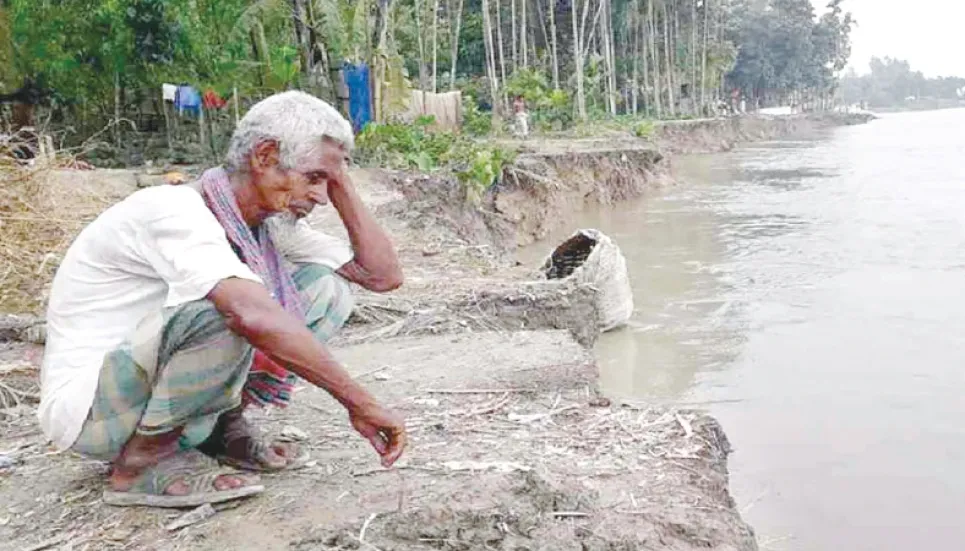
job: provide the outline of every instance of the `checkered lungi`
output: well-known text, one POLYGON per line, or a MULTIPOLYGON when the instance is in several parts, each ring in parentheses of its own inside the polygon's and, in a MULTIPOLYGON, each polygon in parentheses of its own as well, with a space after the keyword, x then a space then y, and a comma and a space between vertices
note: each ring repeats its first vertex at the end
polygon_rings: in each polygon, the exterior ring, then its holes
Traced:
MULTIPOLYGON (((250 373, 254 350, 248 342, 228 329, 222 316, 209 300, 198 300, 161 311, 146 317, 124 343, 106 355, 93 404, 80 435, 71 449, 94 458, 112 461, 135 432, 144 435, 161 434, 184 426, 180 442, 183 448, 194 448, 210 435, 220 414, 241 405, 243 392, 249 384, 264 384, 264 374, 250 373)), ((307 309, 306 324, 319 341, 326 342, 342 327, 351 312, 354 302, 348 283, 327 267, 310 263, 295 270, 293 277, 307 309)))

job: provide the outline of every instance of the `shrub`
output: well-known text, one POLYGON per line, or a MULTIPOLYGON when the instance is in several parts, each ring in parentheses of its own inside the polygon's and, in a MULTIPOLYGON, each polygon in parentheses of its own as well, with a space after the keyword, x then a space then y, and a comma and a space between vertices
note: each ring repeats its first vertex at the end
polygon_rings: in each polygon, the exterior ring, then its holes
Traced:
POLYGON ((454 174, 464 186, 468 200, 478 201, 492 185, 499 181, 505 166, 513 162, 515 156, 512 152, 493 146, 485 146, 465 136, 445 131, 430 131, 430 127, 435 120, 431 117, 421 117, 412 124, 393 123, 381 124, 369 124, 357 137, 356 159, 360 164, 402 170, 419 170, 427 173, 436 170, 446 170, 454 174))

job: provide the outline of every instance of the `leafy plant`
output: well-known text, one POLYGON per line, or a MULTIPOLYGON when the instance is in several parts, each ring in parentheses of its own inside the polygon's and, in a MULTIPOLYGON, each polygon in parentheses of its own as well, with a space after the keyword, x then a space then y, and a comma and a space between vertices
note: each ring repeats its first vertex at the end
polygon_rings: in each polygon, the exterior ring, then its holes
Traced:
POLYGON ((466 192, 467 200, 474 203, 478 203, 484 194, 495 184, 499 181, 505 167, 511 164, 515 159, 514 153, 500 148, 474 148, 474 153, 466 168, 454 172, 463 184, 466 192))
POLYGON ((640 138, 649 139, 653 137, 655 129, 655 123, 651 120, 645 120, 637 122, 633 126, 632 131, 635 136, 640 138))
POLYGON ((479 107, 474 96, 468 95, 463 95, 463 129, 471 135, 476 136, 484 136, 490 134, 493 130, 491 114, 482 112, 479 107))
POLYGON ((514 161, 513 153, 497 147, 486 146, 465 136, 443 131, 431 131, 434 117, 420 117, 411 124, 369 124, 356 139, 357 149, 356 158, 362 164, 387 168, 428 172, 436 170, 445 170, 454 174, 464 186, 468 200, 477 201, 501 177, 504 167, 514 161))
POLYGON ((522 97, 528 106, 531 119, 534 127, 543 130, 561 130, 571 125, 573 120, 573 108, 570 96, 567 92, 561 89, 551 89, 545 74, 535 69, 518 69, 507 82, 506 86, 511 98, 522 97))

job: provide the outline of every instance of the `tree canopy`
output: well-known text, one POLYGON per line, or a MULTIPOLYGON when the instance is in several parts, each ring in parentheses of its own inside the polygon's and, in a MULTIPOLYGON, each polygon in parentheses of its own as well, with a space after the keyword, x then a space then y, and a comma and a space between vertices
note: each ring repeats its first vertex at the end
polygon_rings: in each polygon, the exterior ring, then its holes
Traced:
POLYGON ((304 88, 333 101, 338 96, 336 72, 343 62, 366 62, 373 68, 376 112, 381 120, 392 116, 409 87, 433 90, 461 89, 485 107, 506 114, 512 96, 522 95, 543 114, 539 124, 556 125, 596 116, 642 115, 654 118, 709 115, 712 106, 737 90, 750 100, 816 102, 830 99, 850 52, 849 34, 854 22, 839 0, 832 0, 820 18, 808 0, 7 0, 0 2, 0 92, 9 92, 29 80, 44 86, 61 117, 86 120, 93 126, 157 99, 161 82, 185 83, 226 93, 236 89, 247 98, 289 88, 304 88))
POLYGON ((865 103, 872 107, 912 107, 923 102, 927 105, 933 105, 935 101, 959 103, 965 95, 965 78, 953 77, 926 78, 921 72, 913 70, 907 61, 887 57, 883 58, 871 58, 869 66, 870 72, 860 76, 853 70, 845 74, 841 83, 843 100, 850 104, 865 103))

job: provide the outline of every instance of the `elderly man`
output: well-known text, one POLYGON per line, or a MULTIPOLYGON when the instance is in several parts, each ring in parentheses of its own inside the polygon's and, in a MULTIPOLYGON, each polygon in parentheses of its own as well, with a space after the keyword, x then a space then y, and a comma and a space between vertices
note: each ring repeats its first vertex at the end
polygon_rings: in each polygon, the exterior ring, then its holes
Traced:
POLYGON ((403 420, 383 407, 336 362, 323 345, 349 316, 352 303, 347 281, 375 291, 388 291, 402 284, 398 260, 388 237, 365 208, 346 175, 346 160, 354 144, 350 125, 331 106, 302 92, 283 92, 259 103, 241 120, 230 145, 225 168, 211 169, 192 185, 143 189, 107 210, 81 232, 68 251, 53 282, 47 316, 48 339, 42 369, 42 398, 39 415, 44 432, 60 447, 112 462, 105 503, 181 507, 224 501, 262 492, 257 476, 224 469, 217 462, 253 471, 284 469, 298 463, 297 449, 260 442, 242 414, 248 405, 287 405, 296 376, 326 390, 346 408, 352 426, 375 448, 385 466, 392 466, 406 446, 403 420), (313 231, 301 217, 330 199, 348 231, 352 252, 333 239, 313 231))

